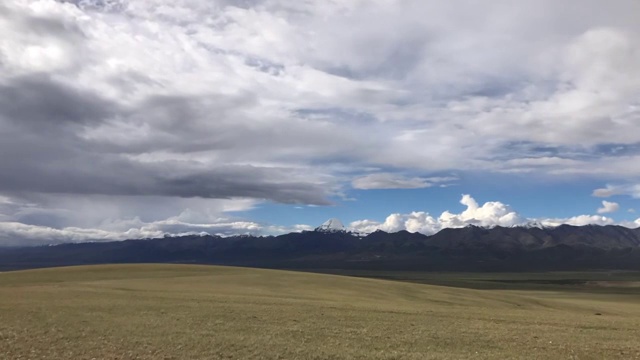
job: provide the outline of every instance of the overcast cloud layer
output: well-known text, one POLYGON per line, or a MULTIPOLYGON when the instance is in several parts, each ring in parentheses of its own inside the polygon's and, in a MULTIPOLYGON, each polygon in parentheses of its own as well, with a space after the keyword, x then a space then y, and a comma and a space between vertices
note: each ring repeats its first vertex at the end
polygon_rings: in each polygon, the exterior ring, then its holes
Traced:
MULTIPOLYGON (((413 189, 456 185, 458 173, 530 174, 544 181, 556 178, 594 178, 603 185, 592 193, 598 197, 625 196, 640 197, 640 15, 640 2, 634 0, 517 1, 380 1, 82 0, 4 0, 0 8, 0 243, 10 244, 132 238, 191 232, 268 234, 310 228, 306 225, 285 227, 243 219, 241 213, 264 203, 329 206, 349 198, 350 190, 413 189)), ((393 214, 383 222, 364 220, 351 225, 358 229, 406 229, 428 233, 444 227, 472 223, 490 226, 526 221, 497 201, 480 206, 470 197, 463 197, 466 212, 431 218, 427 213, 393 214)), ((544 221, 549 223, 613 223, 604 216, 620 209, 616 202, 603 201, 597 215, 544 221)))

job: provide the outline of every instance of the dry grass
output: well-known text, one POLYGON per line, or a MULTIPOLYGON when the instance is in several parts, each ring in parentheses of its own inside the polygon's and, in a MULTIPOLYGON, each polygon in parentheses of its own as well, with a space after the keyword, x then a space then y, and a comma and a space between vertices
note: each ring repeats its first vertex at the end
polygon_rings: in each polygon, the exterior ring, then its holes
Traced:
POLYGON ((124 265, 79 267, 0 273, 0 359, 433 359, 479 358, 568 359, 640 358, 640 301, 636 295, 590 294, 572 292, 475 290, 378 280, 292 272, 222 267, 171 265, 124 265))

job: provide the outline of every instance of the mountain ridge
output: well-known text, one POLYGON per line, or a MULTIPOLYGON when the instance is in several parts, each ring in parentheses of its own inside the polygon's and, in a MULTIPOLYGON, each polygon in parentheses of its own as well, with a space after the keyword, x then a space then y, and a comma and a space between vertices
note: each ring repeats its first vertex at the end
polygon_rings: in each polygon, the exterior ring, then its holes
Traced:
POLYGON ((282 268, 343 268, 409 270, 478 271, 510 271, 603 269, 640 270, 640 230, 613 225, 599 226, 576 226, 566 225, 550 228, 500 227, 485 228, 476 226, 446 229, 429 236, 404 230, 393 233, 376 231, 365 236, 338 229, 337 223, 311 231, 296 232, 275 236, 255 236, 247 235, 227 237, 194 235, 121 241, 66 244, 25 248, 0 249, 0 270, 83 264, 151 262, 216 264, 282 268))

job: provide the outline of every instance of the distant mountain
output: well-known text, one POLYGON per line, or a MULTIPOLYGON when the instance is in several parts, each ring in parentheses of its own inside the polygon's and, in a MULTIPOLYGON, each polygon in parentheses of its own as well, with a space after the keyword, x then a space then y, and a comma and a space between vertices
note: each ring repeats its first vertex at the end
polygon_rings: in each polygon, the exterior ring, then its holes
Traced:
POLYGON ((80 264, 162 262, 220 264, 280 268, 341 268, 364 269, 462 271, 525 271, 607 269, 640 270, 640 229, 631 229, 619 226, 574 226, 564 225, 552 228, 532 226, 483 228, 475 226, 453 229, 445 229, 431 236, 403 231, 392 233, 377 231, 365 236, 347 232, 339 220, 331 219, 312 231, 264 237, 246 236, 227 237, 209 236, 187 236, 113 242, 86 243, 24 248, 0 249, 0 270, 80 264))
POLYGON ((342 222, 338 219, 334 218, 328 220, 321 225, 315 229, 315 231, 320 232, 344 232, 346 231, 345 227, 342 222))

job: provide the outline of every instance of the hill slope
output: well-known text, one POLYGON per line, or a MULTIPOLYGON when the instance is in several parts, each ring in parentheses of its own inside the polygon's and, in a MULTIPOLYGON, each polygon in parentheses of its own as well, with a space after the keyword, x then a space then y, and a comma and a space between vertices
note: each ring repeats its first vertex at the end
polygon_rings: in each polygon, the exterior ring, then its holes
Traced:
POLYGON ((388 359, 519 358, 632 358, 640 356, 640 303, 636 296, 525 291, 481 291, 377 280, 270 270, 178 265, 112 265, 23 271, 0 274, 0 358, 153 359, 276 359, 388 359))

